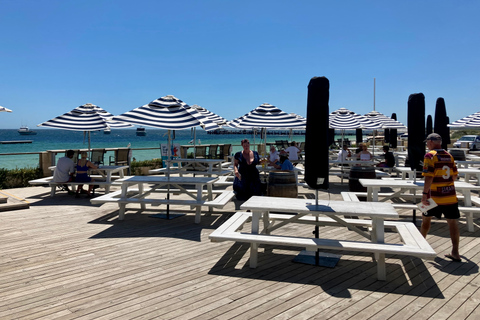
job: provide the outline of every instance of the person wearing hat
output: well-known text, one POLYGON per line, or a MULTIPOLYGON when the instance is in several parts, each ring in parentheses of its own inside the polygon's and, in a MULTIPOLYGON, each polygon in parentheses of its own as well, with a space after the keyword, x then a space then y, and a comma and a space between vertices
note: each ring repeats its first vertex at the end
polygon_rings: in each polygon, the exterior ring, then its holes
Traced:
POLYGON ((442 138, 438 133, 433 133, 428 135, 426 140, 427 146, 430 151, 425 155, 422 175, 426 178, 422 195, 422 203, 429 206, 429 199, 432 199, 438 205, 424 213, 422 217, 421 234, 426 238, 431 226, 431 220, 434 216, 440 219, 443 213, 447 221, 449 228, 452 245, 452 249, 450 254, 446 254, 445 257, 456 262, 461 262, 459 251, 459 230, 457 222, 460 216, 458 206, 458 200, 456 194, 454 183, 457 177, 458 173, 453 157, 445 150, 441 148, 442 138))
POLYGON ((293 171, 294 167, 292 163, 289 159, 288 153, 282 150, 279 155, 280 159, 274 166, 277 169, 284 170, 288 170, 293 171))

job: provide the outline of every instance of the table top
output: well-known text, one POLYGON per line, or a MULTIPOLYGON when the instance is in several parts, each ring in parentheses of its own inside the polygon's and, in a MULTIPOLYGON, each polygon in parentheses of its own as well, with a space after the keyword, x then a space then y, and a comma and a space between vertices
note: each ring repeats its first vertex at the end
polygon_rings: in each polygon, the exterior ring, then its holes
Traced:
POLYGON ((399 215, 390 203, 370 202, 355 202, 337 201, 319 200, 317 206, 314 199, 302 199, 275 197, 269 197, 253 196, 241 205, 241 210, 264 211, 274 211, 300 213, 319 213, 327 215, 352 215, 376 218, 394 218, 399 215))
POLYGON ((211 177, 177 177, 155 176, 132 176, 134 177, 122 178, 117 180, 117 182, 130 183, 167 183, 169 182, 177 184, 211 184, 215 182, 219 178, 211 177))
POLYGON ((226 161, 223 159, 218 159, 200 158, 174 158, 176 159, 166 160, 166 162, 189 162, 194 163, 192 162, 213 163, 220 163, 226 161))
MULTIPOLYGON (((375 187, 379 188, 383 187, 402 188, 407 188, 418 189, 423 188, 424 184, 424 180, 417 180, 414 184, 413 180, 400 180, 391 179, 387 180, 379 179, 359 179, 359 182, 365 187, 375 187)), ((480 189, 480 186, 475 186, 469 183, 461 181, 455 181, 455 188, 459 190, 466 190, 464 189, 476 190, 480 189)))
POLYGON ((100 166, 96 169, 92 169, 95 170, 117 170, 117 169, 119 170, 129 168, 129 166, 128 165, 120 166, 102 166, 104 165, 100 166))

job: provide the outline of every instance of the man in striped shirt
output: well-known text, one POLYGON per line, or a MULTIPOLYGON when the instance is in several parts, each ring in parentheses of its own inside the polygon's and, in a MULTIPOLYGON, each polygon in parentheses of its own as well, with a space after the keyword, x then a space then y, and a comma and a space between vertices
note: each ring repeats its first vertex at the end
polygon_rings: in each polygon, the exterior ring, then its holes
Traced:
POLYGON ((440 135, 436 133, 428 134, 426 141, 429 151, 424 157, 423 174, 425 178, 424 188, 422 198, 422 203, 429 206, 429 197, 439 205, 422 214, 421 234, 426 238, 431 225, 431 219, 434 216, 440 219, 443 213, 447 221, 449 227, 452 244, 452 252, 444 256, 456 262, 461 262, 459 251, 459 230, 457 222, 460 216, 454 183, 457 177, 458 173, 453 157, 445 150, 441 148, 442 139, 440 135))

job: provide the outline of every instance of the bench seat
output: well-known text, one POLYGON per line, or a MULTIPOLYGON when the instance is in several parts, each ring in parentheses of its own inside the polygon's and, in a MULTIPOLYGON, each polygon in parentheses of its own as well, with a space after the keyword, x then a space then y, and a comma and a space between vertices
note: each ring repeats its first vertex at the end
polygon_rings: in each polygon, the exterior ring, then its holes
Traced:
MULTIPOLYGON (((393 254, 415 256, 424 259, 436 259, 436 253, 435 252, 413 224, 408 222, 395 222, 385 221, 385 227, 390 228, 394 228, 398 233, 403 243, 375 243, 364 241, 355 241, 328 239, 293 237, 279 235, 253 234, 245 232, 239 232, 243 227, 245 223, 251 220, 252 212, 237 212, 216 230, 210 234, 209 238, 212 242, 231 241, 249 243, 252 245, 258 245, 285 246, 306 248, 306 250, 313 251, 321 249, 348 251, 369 252, 375 254, 393 254)), ((325 225, 339 226, 338 222, 328 217, 323 217, 303 216, 295 222, 301 223, 314 222, 318 220, 318 224, 325 225)), ((344 219, 353 225, 363 226, 367 226, 371 225, 371 220, 344 219)), ((278 214, 270 214, 269 217, 272 221, 288 219, 294 215, 278 214)), ((382 271, 379 269, 378 275, 380 280, 382 271)), ((256 267, 252 265, 252 256, 251 259, 251 267, 256 267)))
POLYGON ((60 182, 62 183, 52 181, 53 177, 46 177, 38 179, 28 181, 30 185, 49 185, 51 188, 51 196, 53 197, 54 196, 56 191, 56 187, 59 186, 63 185, 72 186, 73 191, 75 191, 77 186, 82 185, 96 185, 105 188, 106 192, 110 191, 109 190, 109 187, 113 185, 121 185, 121 183, 113 181, 112 182, 100 181, 96 180, 93 182, 60 182))
MULTIPOLYGON (((153 206, 163 205, 161 204, 170 205, 189 205, 191 208, 204 206, 209 207, 209 212, 211 208, 223 208, 234 196, 234 192, 229 190, 213 190, 213 194, 217 196, 212 200, 203 200, 199 202, 195 199, 157 199, 139 198, 135 198, 135 194, 140 190, 129 188, 128 192, 130 197, 127 199, 121 199, 121 190, 120 190, 94 198, 89 201, 93 204, 113 203, 124 204, 138 204, 142 205, 149 204, 153 206)), ((196 215, 196 223, 200 223, 200 217, 196 215)))

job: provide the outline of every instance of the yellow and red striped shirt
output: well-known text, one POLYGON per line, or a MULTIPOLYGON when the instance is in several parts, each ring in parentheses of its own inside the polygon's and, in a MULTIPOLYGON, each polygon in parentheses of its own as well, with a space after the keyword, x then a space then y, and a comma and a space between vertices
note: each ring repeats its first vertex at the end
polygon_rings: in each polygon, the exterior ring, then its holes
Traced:
POLYGON ((446 151, 442 149, 435 149, 437 150, 432 150, 425 155, 422 175, 426 177, 429 176, 434 178, 430 189, 431 197, 438 205, 445 205, 454 204, 458 202, 456 195, 454 183, 458 173, 453 157, 446 151))

